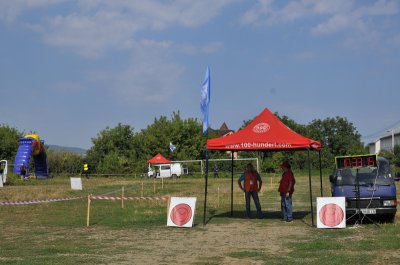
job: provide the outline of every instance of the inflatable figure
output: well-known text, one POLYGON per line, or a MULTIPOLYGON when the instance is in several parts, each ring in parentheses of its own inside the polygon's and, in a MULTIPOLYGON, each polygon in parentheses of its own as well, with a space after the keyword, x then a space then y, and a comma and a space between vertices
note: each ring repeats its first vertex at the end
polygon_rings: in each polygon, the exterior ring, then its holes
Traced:
POLYGON ((28 134, 21 138, 20 139, 20 145, 18 149, 14 164, 14 173, 20 176, 20 169, 22 165, 26 165, 25 166, 27 170, 27 174, 29 174, 29 160, 32 155, 34 159, 34 171, 36 178, 47 178, 48 174, 47 163, 47 156, 45 152, 44 145, 44 141, 41 141, 39 136, 36 134, 28 134))

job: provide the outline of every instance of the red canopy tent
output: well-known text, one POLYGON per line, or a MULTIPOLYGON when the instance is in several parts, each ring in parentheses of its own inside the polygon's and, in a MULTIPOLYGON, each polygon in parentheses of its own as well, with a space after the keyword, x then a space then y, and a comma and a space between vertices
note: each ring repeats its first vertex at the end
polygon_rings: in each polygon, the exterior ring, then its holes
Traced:
POLYGON ((310 149, 319 150, 321 149, 321 145, 319 141, 312 140, 297 133, 292 130, 284 124, 273 114, 266 108, 265 108, 262 113, 257 116, 251 123, 241 130, 228 136, 217 138, 207 140, 207 150, 231 150, 235 151, 244 150, 279 150, 302 149, 310 149))
POLYGON ((147 161, 147 163, 152 164, 171 164, 171 161, 167 159, 159 153, 151 159, 147 161))
MULTIPOLYGON (((319 151, 319 159, 320 157, 321 143, 303 136, 295 132, 284 124, 272 113, 266 108, 253 120, 253 121, 244 128, 230 135, 207 140, 206 151, 211 150, 239 151, 252 150, 272 150, 276 151, 295 150, 314 150, 319 151)), ((204 215, 204 224, 205 222, 206 205, 208 170, 208 156, 207 154, 206 171, 205 196, 204 215)), ((311 187, 311 177, 310 156, 308 156, 309 160, 309 175, 310 197, 312 220, 313 223, 313 213, 311 187)), ((231 152, 232 156, 232 172, 231 195, 231 216, 233 212, 233 152, 231 152)), ((320 168, 321 194, 322 192, 322 178, 321 165, 320 168)))

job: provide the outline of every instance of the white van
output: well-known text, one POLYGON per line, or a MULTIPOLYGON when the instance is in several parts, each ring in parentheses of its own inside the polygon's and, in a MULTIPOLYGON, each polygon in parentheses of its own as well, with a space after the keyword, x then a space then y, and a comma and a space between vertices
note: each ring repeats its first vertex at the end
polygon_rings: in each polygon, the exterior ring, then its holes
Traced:
POLYGON ((180 177, 183 173, 183 169, 181 164, 179 163, 174 163, 170 164, 162 164, 154 165, 154 169, 149 166, 148 175, 148 177, 164 178, 175 177, 180 177))
POLYGON ((3 187, 3 183, 4 185, 7 181, 7 169, 8 167, 7 160, 1 160, 0 163, 0 187, 3 187))

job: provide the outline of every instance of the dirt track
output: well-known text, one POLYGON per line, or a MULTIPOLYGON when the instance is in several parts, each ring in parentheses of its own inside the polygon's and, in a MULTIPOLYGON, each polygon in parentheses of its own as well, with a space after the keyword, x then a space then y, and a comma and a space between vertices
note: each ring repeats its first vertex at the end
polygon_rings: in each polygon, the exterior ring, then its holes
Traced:
POLYGON ((210 224, 204 227, 196 227, 191 229, 175 228, 165 228, 156 230, 114 231, 109 231, 104 234, 104 228, 92 228, 92 240, 96 241, 111 240, 115 241, 112 248, 126 250, 125 252, 105 258, 104 263, 109 264, 195 264, 197 263, 206 264, 214 263, 223 264, 258 264, 258 262, 251 258, 243 258, 238 259, 229 256, 230 253, 242 251, 256 251, 264 253, 267 255, 275 255, 289 251, 281 244, 284 238, 286 242, 292 238, 306 233, 309 228, 305 225, 296 225, 295 222, 290 224, 282 223, 268 224, 269 220, 238 220, 229 224, 210 224))

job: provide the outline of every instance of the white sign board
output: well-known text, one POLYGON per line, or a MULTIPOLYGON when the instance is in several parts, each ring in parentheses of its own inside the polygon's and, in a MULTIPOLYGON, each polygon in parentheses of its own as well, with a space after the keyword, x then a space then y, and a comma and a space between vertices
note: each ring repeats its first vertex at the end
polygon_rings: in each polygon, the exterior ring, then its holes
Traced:
POLYGON ((82 183, 81 178, 76 178, 72 177, 70 178, 71 184, 71 189, 74 190, 82 190, 82 183))
POLYGON ((167 226, 184 227, 193 227, 193 221, 195 212, 195 208, 197 197, 170 197, 170 203, 169 207, 168 214, 167 226))
POLYGON ((346 228, 346 216, 345 201, 345 197, 317 197, 317 228, 346 228))

